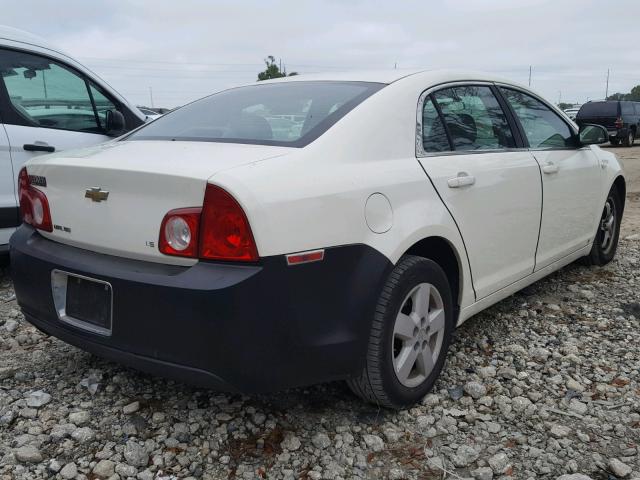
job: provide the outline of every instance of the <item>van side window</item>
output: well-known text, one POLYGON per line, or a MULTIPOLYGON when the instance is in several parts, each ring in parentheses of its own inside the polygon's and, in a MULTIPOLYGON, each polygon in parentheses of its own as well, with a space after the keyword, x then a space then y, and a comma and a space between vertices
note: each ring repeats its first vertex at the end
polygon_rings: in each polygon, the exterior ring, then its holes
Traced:
POLYGON ((433 95, 441 111, 455 151, 491 150, 511 148, 515 147, 515 142, 512 132, 505 115, 490 87, 469 85, 444 89, 436 92, 433 95))
MULTIPOLYGON (((94 88, 94 99, 89 92, 89 83, 84 77, 67 67, 48 58, 22 52, 0 49, 0 78, 8 95, 9 103, 7 107, 9 111, 5 122, 22 125, 94 133, 103 133, 105 129, 97 114, 101 111, 96 109, 93 100, 99 100, 104 104, 105 97, 94 88)), ((109 103, 113 109, 113 104, 109 103)))

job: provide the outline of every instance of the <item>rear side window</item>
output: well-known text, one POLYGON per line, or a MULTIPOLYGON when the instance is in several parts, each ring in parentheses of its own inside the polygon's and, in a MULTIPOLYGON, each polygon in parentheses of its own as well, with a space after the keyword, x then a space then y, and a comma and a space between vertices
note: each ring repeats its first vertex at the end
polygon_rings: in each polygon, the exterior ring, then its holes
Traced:
POLYGON ((513 109, 522 126, 531 148, 570 148, 575 147, 575 139, 572 131, 563 119, 543 103, 531 96, 518 91, 505 88, 500 88, 503 94, 513 109))
POLYGON ((621 102, 621 111, 623 115, 634 115, 634 107, 632 103, 630 102, 621 102))
POLYGON ((488 150, 510 148, 515 147, 515 141, 506 117, 490 88, 486 86, 460 86, 437 91, 433 95, 441 111, 447 129, 452 141, 454 150, 461 151, 488 150))
POLYGON ((159 118, 130 135, 126 140, 165 140, 240 143, 302 147, 314 140, 370 95, 382 88, 385 84, 364 82, 303 81, 260 84, 227 90, 189 104, 159 118))
POLYGON ((12 119, 8 123, 93 133, 100 133, 104 130, 94 106, 89 90, 89 82, 77 73, 61 64, 47 58, 27 53, 8 50, 0 50, 0 74, 8 95, 12 119))
POLYGON ((423 148, 425 152, 435 152, 450 151, 450 146, 444 126, 440 117, 431 99, 427 97, 423 105, 422 124, 422 134, 423 148))
POLYGON ((607 102, 590 102, 583 105, 580 109, 577 115, 577 118, 597 117, 618 117, 618 108, 619 102, 615 101, 609 101, 607 102))

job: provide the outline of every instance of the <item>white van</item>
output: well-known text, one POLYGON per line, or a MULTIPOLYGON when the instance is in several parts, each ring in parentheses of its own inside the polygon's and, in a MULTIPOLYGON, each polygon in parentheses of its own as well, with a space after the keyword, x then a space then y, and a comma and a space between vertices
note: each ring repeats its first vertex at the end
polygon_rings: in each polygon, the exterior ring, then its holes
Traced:
POLYGON ((0 26, 0 263, 6 260, 9 238, 20 222, 16 183, 18 174, 24 162, 37 155, 100 143, 122 134, 144 123, 145 115, 129 103, 106 83, 88 69, 36 36, 10 27, 0 26))

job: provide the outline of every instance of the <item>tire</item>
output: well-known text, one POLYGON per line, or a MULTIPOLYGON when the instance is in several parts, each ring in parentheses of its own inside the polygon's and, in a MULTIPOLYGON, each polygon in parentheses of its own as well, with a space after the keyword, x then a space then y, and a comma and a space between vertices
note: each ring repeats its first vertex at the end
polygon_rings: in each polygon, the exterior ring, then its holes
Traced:
POLYGON ((614 258, 617 248, 622 217, 622 204, 617 188, 613 187, 608 195, 598 227, 597 233, 593 243, 592 248, 588 256, 584 257, 584 263, 588 265, 604 266, 614 258))
POLYGON ((628 133, 627 134, 623 140, 623 145, 626 147, 632 147, 634 143, 635 135, 633 130, 629 129, 628 133))
POLYGON ((394 409, 399 409, 410 406, 421 400, 431 389, 443 367, 455 325, 454 310, 451 291, 446 274, 438 264, 431 260, 416 256, 407 255, 402 257, 389 276, 378 299, 372 325, 364 368, 359 376, 347 381, 352 391, 361 398, 376 405, 394 409), (419 301, 428 297, 430 301, 419 301))
POLYGON ((618 138, 610 138, 610 144, 614 146, 617 146, 620 142, 618 138))

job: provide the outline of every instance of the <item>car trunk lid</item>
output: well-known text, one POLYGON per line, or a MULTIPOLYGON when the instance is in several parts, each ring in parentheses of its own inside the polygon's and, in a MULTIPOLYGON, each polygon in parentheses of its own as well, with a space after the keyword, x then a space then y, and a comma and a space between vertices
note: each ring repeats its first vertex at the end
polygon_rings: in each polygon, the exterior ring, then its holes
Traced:
POLYGON ((193 264, 194 260, 165 256, 158 251, 158 242, 160 225, 165 214, 175 208, 202 206, 207 179, 221 170, 286 154, 291 149, 282 147, 201 142, 142 141, 110 142, 91 148, 62 153, 35 159, 27 164, 29 175, 45 178, 46 186, 38 186, 48 197, 54 229, 51 233, 41 232, 46 237, 55 241, 106 254, 170 264, 193 264))

